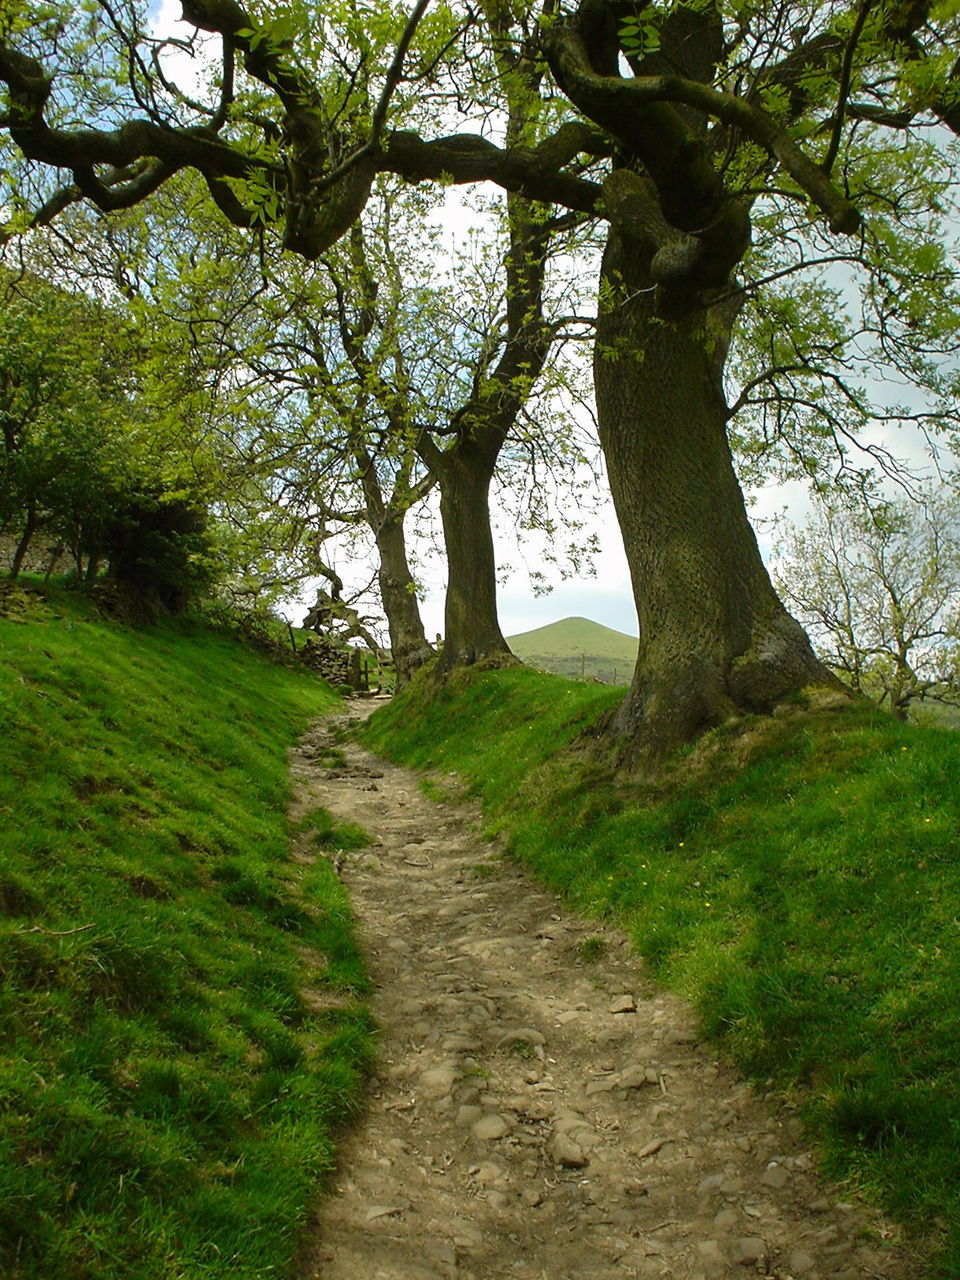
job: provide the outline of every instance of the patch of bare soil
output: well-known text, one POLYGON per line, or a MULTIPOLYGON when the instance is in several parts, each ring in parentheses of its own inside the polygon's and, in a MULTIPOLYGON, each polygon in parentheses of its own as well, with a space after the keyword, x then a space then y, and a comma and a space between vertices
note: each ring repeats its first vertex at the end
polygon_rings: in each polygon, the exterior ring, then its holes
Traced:
POLYGON ((417 776, 346 745, 347 764, 329 767, 333 720, 313 726, 293 758, 299 811, 319 805, 363 825, 377 841, 373 849, 334 858, 351 894, 376 991, 372 1007, 381 1029, 379 1062, 364 1118, 342 1143, 334 1193, 322 1203, 304 1270, 305 1280, 699 1280, 756 1275, 784 1280, 914 1280, 919 1271, 887 1223, 818 1176, 799 1122, 773 1100, 761 1097, 700 1042, 695 1016, 682 1002, 652 984, 621 934, 572 914, 480 836, 477 809, 461 803, 436 804, 421 793, 417 776))

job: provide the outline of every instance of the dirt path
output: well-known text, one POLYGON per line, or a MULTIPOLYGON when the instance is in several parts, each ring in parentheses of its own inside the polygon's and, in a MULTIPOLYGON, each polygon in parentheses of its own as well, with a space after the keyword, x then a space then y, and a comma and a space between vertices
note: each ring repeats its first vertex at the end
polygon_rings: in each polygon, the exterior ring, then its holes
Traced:
POLYGON ((421 793, 416 775, 374 759, 348 743, 346 767, 324 767, 333 721, 311 729, 293 759, 300 811, 318 804, 362 824, 378 841, 373 849, 337 860, 356 909, 376 993, 372 1006, 382 1031, 379 1064, 365 1118, 343 1143, 336 1195, 324 1202, 305 1276, 312 1280, 623 1280, 652 1277, 686 1280, 757 1275, 787 1280, 916 1280, 917 1270, 879 1219, 817 1177, 797 1120, 757 1094, 699 1043, 695 1018, 679 1000, 652 986, 621 935, 572 915, 478 834, 476 810, 461 804, 435 804, 421 793))

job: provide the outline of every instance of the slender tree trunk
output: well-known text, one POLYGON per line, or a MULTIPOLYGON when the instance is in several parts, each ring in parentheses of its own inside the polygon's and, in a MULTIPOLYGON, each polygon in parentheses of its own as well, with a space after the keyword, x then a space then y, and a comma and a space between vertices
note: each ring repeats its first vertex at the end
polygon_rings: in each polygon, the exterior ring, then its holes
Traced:
POLYGON ((448 567, 448 577, 445 604, 445 632, 442 667, 446 669, 495 657, 509 660, 512 656, 500 629, 496 600, 496 565, 489 509, 489 489, 496 459, 467 439, 454 451, 445 455, 440 476, 440 509, 448 567))
POLYGON ((379 584, 382 603, 387 619, 397 687, 407 682, 413 673, 433 656, 433 651, 426 638, 417 597, 414 579, 407 560, 402 515, 386 514, 374 529, 379 556, 379 584))
POLYGON ((359 449, 355 458, 361 478, 367 522, 375 538, 379 559, 378 580, 382 606, 387 618, 397 688, 401 686, 433 656, 433 650, 427 641, 420 612, 415 583, 407 557, 403 520, 408 509, 409 489, 412 462, 403 468, 396 480, 393 498, 385 500, 373 457, 359 449))
POLYGON ((9 576, 11 580, 16 580, 21 570, 34 534, 41 524, 32 509, 28 513, 27 520, 14 554, 9 576))
POLYGON ((598 325, 595 371, 599 432, 630 569, 640 626, 639 655, 630 691, 609 726, 629 754, 657 756, 738 712, 769 710, 784 694, 813 683, 837 685, 814 655, 803 628, 784 610, 763 564, 734 469, 726 434, 726 412, 721 377, 733 314, 699 308, 669 318, 657 313, 657 296, 637 254, 626 254, 617 231, 612 229, 604 259, 605 303, 598 325))
POLYGON ((62 540, 57 542, 51 551, 50 556, 44 578, 44 584, 48 583, 57 564, 65 549, 65 545, 62 540))

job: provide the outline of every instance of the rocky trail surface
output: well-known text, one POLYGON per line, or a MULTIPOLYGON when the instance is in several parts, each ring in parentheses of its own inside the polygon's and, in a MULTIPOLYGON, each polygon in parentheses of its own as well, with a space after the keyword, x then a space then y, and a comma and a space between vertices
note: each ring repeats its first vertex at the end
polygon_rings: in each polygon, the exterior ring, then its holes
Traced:
POLYGON ((760 1275, 785 1280, 917 1280, 918 1269, 881 1218, 819 1177, 798 1121, 711 1056, 688 1006, 652 984, 622 935, 574 915, 481 837, 477 810, 461 802, 439 804, 423 795, 417 775, 377 760, 341 737, 344 720, 315 724, 292 758, 299 813, 321 804, 337 816, 362 824, 377 842, 368 850, 334 857, 352 899, 374 984, 373 1011, 380 1027, 379 1058, 364 1117, 342 1143, 334 1193, 323 1202, 302 1273, 311 1280, 699 1280, 760 1275))

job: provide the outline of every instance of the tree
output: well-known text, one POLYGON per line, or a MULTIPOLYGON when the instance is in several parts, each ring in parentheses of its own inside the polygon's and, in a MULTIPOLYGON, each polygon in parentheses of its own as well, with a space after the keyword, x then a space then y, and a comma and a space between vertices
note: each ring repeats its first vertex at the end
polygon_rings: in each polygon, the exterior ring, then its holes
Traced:
POLYGON ((922 501, 879 501, 860 496, 821 500, 805 527, 788 526, 782 541, 775 574, 780 590, 812 632, 822 658, 854 689, 875 699, 902 719, 914 704, 929 701, 960 705, 960 502, 952 492, 928 490, 922 501))
POLYGON ((158 487, 141 485, 125 489, 104 524, 99 548, 109 559, 109 578, 119 587, 127 604, 146 616, 155 616, 160 610, 176 614, 199 601, 216 579, 216 559, 207 510, 188 496, 169 493, 158 487))
MULTIPOLYGON (((404 558, 386 542, 402 533, 402 515, 433 488, 437 488, 447 566, 443 668, 511 657, 496 614, 497 575, 489 499, 490 484, 505 461, 524 467, 523 444, 533 438, 556 472, 568 473, 579 458, 567 417, 544 422, 552 388, 568 379, 560 361, 558 297, 547 281, 550 258, 568 244, 555 220, 541 216, 524 201, 510 198, 504 210, 487 210, 488 222, 500 215, 501 234, 470 266, 458 261, 448 281, 439 280, 435 257, 410 249, 411 223, 406 218, 406 248, 397 227, 403 204, 388 187, 376 202, 384 216, 350 228, 348 250, 323 256, 336 296, 336 326, 332 334, 301 314, 300 323, 313 337, 297 345, 312 350, 314 370, 324 371, 315 392, 326 397, 342 423, 350 422, 351 449, 364 494, 366 514, 381 554, 381 592, 385 602, 397 583, 406 602, 411 598, 412 581, 404 558), (380 477, 392 466, 392 491, 386 499, 380 477), (334 351, 344 353, 339 375, 332 370, 334 351)), ((531 485, 534 505, 543 494, 531 485)))
MULTIPOLYGON (((441 501, 450 564, 449 625, 444 657, 449 663, 507 652, 496 615, 496 569, 486 496, 495 465, 506 459, 513 474, 528 471, 531 483, 522 487, 531 527, 545 519, 545 469, 561 479, 579 460, 568 418, 555 412, 556 388, 570 385, 553 334, 571 328, 565 273, 553 270, 546 305, 542 300, 548 242, 557 254, 571 243, 548 222, 533 239, 518 221, 493 243, 469 244, 439 273, 437 233, 429 230, 430 205, 422 193, 384 182, 357 225, 315 265, 275 252, 268 242, 254 248, 207 216, 173 183, 154 204, 150 252, 135 237, 132 258, 113 229, 105 245, 78 231, 70 238, 103 288, 118 278, 143 301, 140 323, 151 324, 150 357, 178 408, 188 402, 192 420, 207 414, 205 385, 233 446, 216 454, 221 483, 238 453, 244 461, 227 488, 261 495, 265 511, 272 502, 275 552, 321 547, 329 536, 367 524, 379 552, 379 582, 396 670, 401 681, 433 653, 425 638, 404 540, 404 518, 436 485, 476 491, 469 520, 454 500, 441 501), (510 289, 527 271, 535 288, 510 289), (488 425, 484 449, 478 448, 480 415, 488 425), (530 334, 536 339, 537 364, 530 360, 530 334)), ((335 578, 315 557, 303 554, 302 570, 335 578)), ((244 533, 263 523, 245 502, 244 533)), ((480 215, 495 226, 499 210, 485 208, 480 215)), ((219 504, 232 514, 236 496, 219 504)), ((254 587, 261 574, 243 576, 254 587)))
MULTIPOLYGON (((183 166, 200 170, 225 217, 248 227, 279 220, 288 250, 315 260, 358 219, 377 172, 390 171, 410 181, 491 182, 529 199, 603 218, 608 228, 596 346, 597 404, 601 441, 634 582, 641 633, 636 678, 611 727, 632 752, 657 754, 735 711, 765 711, 790 690, 831 678, 780 601, 762 564, 731 459, 722 370, 739 315, 751 298, 735 275, 747 262, 753 228, 791 209, 795 269, 815 236, 828 233, 842 259, 856 254, 874 288, 912 192, 928 192, 929 148, 916 141, 933 122, 959 133, 957 14, 922 2, 907 9, 835 0, 801 11, 785 4, 725 11, 716 3, 640 4, 595 0, 538 15, 487 5, 483 28, 445 8, 427 16, 422 1, 406 19, 388 12, 372 31, 311 19, 312 10, 295 5, 245 8, 233 0, 185 0, 186 21, 222 41, 219 92, 209 105, 189 100, 150 72, 148 27, 113 18, 104 43, 128 68, 133 97, 103 112, 87 106, 87 129, 60 122, 56 86, 79 115, 89 87, 72 80, 60 53, 70 42, 13 22, 0 49, 0 77, 10 92, 3 123, 35 175, 54 165, 71 170, 73 187, 50 193, 20 223, 52 218, 65 202, 84 197, 109 210, 141 200, 183 166), (425 127, 388 129, 413 89, 438 93, 454 48, 473 54, 489 45, 519 71, 529 61, 550 127, 538 137, 506 138, 503 146, 476 132, 430 138, 425 127)), ((905 217, 901 246, 936 259, 947 197, 927 200, 929 218, 905 217)), ((879 310, 890 341, 911 347, 910 320, 882 301, 879 310)), ((456 70, 464 99, 487 90, 470 59, 456 70)))
MULTIPOLYGON (((407 399, 404 372, 409 349, 423 335, 416 303, 399 297, 392 279, 373 280, 366 237, 358 222, 342 252, 332 251, 324 260, 324 276, 302 280, 290 271, 278 272, 287 306, 284 324, 269 346, 274 367, 284 366, 284 376, 301 387, 315 455, 322 450, 334 461, 321 480, 309 464, 294 481, 304 506, 316 512, 324 538, 339 527, 365 523, 377 547, 379 598, 387 619, 393 663, 398 688, 433 655, 420 616, 417 586, 408 558, 404 526, 408 512, 421 502, 433 487, 433 478, 418 469, 414 425, 423 393, 407 399)), ((322 591, 317 601, 339 602, 342 583, 331 571, 332 595, 322 591)))
POLYGON ((16 579, 35 535, 40 532, 71 550, 78 571, 91 582, 103 568, 137 609, 179 611, 198 598, 216 577, 216 559, 203 492, 170 457, 167 440, 155 436, 156 406, 149 403, 149 379, 144 376, 141 338, 127 313, 28 272, 1 277, 5 324, 0 332, 0 530, 12 532, 16 541, 9 574, 16 579))
POLYGON ((76 206, 59 220, 55 231, 17 245, 24 267, 47 280, 69 281, 77 292, 111 298, 111 311, 135 329, 135 390, 140 413, 125 435, 128 455, 150 458, 151 474, 135 481, 148 492, 167 490, 189 496, 190 504, 207 507, 223 572, 218 585, 222 594, 241 609, 268 607, 295 597, 306 579, 324 571, 315 536, 325 513, 313 510, 301 491, 329 477, 331 452, 313 432, 301 388, 287 368, 263 358, 267 346, 276 351, 290 309, 307 304, 302 294, 291 298, 262 249, 224 225, 201 185, 184 175, 145 206, 112 218, 76 206))
POLYGON ((64 539, 79 554, 123 473, 123 436, 130 419, 119 366, 110 338, 118 339, 121 326, 86 298, 71 295, 31 276, 4 276, 1 282, 4 324, 0 332, 0 529, 16 537, 9 576, 17 578, 35 535, 42 530, 55 540, 64 539))

